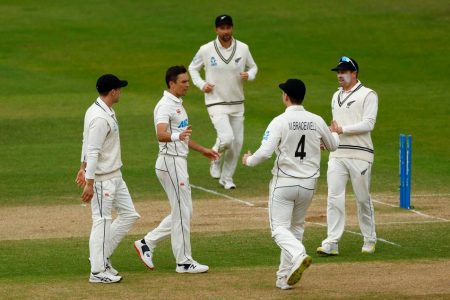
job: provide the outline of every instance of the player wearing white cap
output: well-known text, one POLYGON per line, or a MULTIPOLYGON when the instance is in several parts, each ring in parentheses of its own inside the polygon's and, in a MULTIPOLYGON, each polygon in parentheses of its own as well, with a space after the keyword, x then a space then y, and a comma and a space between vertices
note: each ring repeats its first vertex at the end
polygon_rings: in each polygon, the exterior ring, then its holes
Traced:
POLYGON ((124 80, 120 80, 112 74, 106 74, 97 79, 97 89, 100 95, 85 113, 81 165, 76 178, 77 185, 84 188, 81 198, 85 202, 91 202, 92 218, 93 223, 89 242, 91 271, 89 281, 93 283, 112 283, 121 281, 122 277, 118 275, 118 271, 113 268, 109 259, 120 242, 140 216, 135 209, 126 184, 122 178, 121 169, 122 165, 119 132, 119 124, 112 106, 120 100, 121 88, 127 86, 128 82, 124 80), (112 222, 112 210, 113 206, 117 211, 118 217, 112 222))
POLYGON ((283 289, 289 289, 301 279, 302 274, 312 261, 311 257, 306 254, 306 250, 302 243, 306 213, 310 205, 320 173, 321 143, 330 151, 334 151, 339 146, 339 138, 336 132, 338 126, 334 121, 329 129, 321 117, 305 110, 302 105, 305 93, 305 87, 303 81, 296 79, 290 79, 278 86, 283 90, 282 99, 286 108, 285 112, 272 120, 264 134, 260 148, 253 154, 249 151, 242 159, 243 165, 254 166, 271 157, 274 151, 277 156, 272 171, 273 177, 270 183, 269 208, 269 214, 272 237, 281 249, 280 263, 277 275, 276 287, 283 289))
POLYGON ((207 272, 209 267, 196 262, 192 257, 190 235, 190 221, 193 213, 191 191, 187 166, 187 155, 190 148, 201 153, 210 160, 218 158, 218 153, 212 149, 208 149, 191 140, 190 136, 192 131, 181 97, 186 95, 189 85, 189 78, 186 68, 182 66, 173 66, 166 71, 166 82, 168 90, 164 92, 163 96, 154 109, 154 123, 159 144, 159 153, 155 167, 158 178, 168 196, 171 208, 171 213, 163 219, 157 228, 150 232, 142 239, 134 242, 134 246, 143 263, 150 269, 154 268, 152 257, 157 244, 166 238, 171 237, 172 250, 176 260, 176 273, 200 273, 207 272))
POLYGON ((243 142, 244 130, 244 100, 243 81, 254 80, 258 69, 255 63, 247 45, 233 38, 233 22, 231 17, 227 15, 221 15, 216 18, 215 23, 217 38, 201 47, 194 57, 189 67, 189 72, 195 85, 205 93, 205 103, 211 120, 217 134, 216 141, 213 148, 221 154, 221 159, 211 162, 210 173, 213 178, 219 179, 219 183, 226 189, 234 189, 236 186, 233 180, 233 176, 236 168, 243 142), (201 79, 200 72, 201 68, 205 68, 205 80, 201 79), (221 160, 223 160, 223 165, 221 168, 221 160))
POLYGON ((328 190, 327 219, 327 237, 317 249, 318 254, 328 256, 339 255, 338 244, 344 231, 345 223, 345 189, 349 178, 350 178, 356 199, 357 213, 361 232, 364 238, 364 243, 362 247, 362 253, 374 253, 377 239, 375 229, 374 209, 369 190, 370 186, 371 172, 374 156, 374 149, 370 134, 375 125, 378 107, 378 97, 374 91, 362 85, 358 78, 359 68, 357 62, 349 57, 344 56, 339 59, 339 64, 331 70, 337 72, 337 77, 340 88, 333 94, 331 106, 333 118, 339 125, 338 130, 341 142, 337 151, 330 154, 327 175, 328 190))

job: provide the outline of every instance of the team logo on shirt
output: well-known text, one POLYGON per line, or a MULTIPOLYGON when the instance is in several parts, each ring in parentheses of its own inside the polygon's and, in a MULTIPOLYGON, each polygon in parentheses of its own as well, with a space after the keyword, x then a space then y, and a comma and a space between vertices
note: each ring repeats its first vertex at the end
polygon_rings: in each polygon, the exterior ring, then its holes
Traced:
POLYGON ((235 59, 235 63, 238 64, 239 62, 242 58, 243 57, 240 57, 235 59))
POLYGON ((176 109, 176 113, 179 114, 181 114, 181 109, 176 109))
POLYGON ((356 101, 351 101, 347 103, 346 108, 348 108, 356 101))
POLYGON ((217 62, 215 58, 215 57, 212 56, 210 59, 210 62, 211 66, 217 66, 217 62))
POLYGON ((268 129, 264 134, 263 136, 263 140, 268 140, 270 132, 268 129))

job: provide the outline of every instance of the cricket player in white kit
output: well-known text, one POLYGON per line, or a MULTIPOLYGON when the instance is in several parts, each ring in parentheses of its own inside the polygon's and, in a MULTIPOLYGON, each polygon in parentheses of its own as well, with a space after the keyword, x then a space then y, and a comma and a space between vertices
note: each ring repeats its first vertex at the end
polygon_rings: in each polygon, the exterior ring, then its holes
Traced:
POLYGON ((85 113, 81 165, 76 178, 77 185, 84 188, 81 198, 85 202, 91 202, 92 217, 93 223, 89 242, 91 270, 89 281, 93 283, 109 283, 120 282, 122 277, 118 275, 118 271, 113 268, 109 259, 120 242, 125 236, 140 216, 135 209, 126 184, 122 178, 121 169, 122 165, 119 132, 119 124, 112 106, 119 101, 122 87, 127 86, 128 81, 120 80, 114 75, 106 73, 97 80, 97 89, 100 95, 85 113), (113 206, 117 212, 117 217, 112 223, 112 210, 113 206))
POLYGON ((189 72, 195 85, 205 93, 205 103, 212 123, 217 133, 217 137, 213 148, 221 154, 221 159, 213 161, 210 168, 210 173, 213 178, 219 179, 219 183, 226 189, 234 189, 236 186, 233 180, 233 176, 236 168, 243 142, 244 130, 244 101, 243 82, 249 80, 254 80, 258 69, 247 45, 233 38, 233 22, 231 17, 227 15, 221 15, 216 18, 215 22, 217 37, 216 39, 200 47, 189 67, 189 72), (201 79, 200 72, 201 68, 205 68, 205 79, 201 79), (221 168, 221 160, 223 160, 223 165, 221 168))
POLYGON ((187 159, 189 148, 199 152, 211 160, 218 158, 219 154, 215 151, 204 147, 191 140, 190 136, 192 131, 181 97, 186 95, 189 85, 189 78, 186 68, 182 66, 173 66, 166 71, 166 83, 169 91, 164 91, 163 96, 154 109, 154 122, 159 143, 159 153, 155 167, 158 178, 168 196, 172 212, 161 222, 157 228, 147 234, 143 239, 135 241, 134 246, 143 263, 150 269, 154 268, 152 257, 157 244, 170 236, 174 256, 177 264, 176 273, 200 273, 207 272, 210 267, 198 263, 192 258, 190 236, 190 221, 193 213, 191 191, 187 166, 187 159))
POLYGON ((290 79, 278 86, 283 90, 282 100, 286 108, 285 112, 272 120, 264 134, 260 148, 253 154, 249 152, 243 156, 243 165, 254 166, 271 157, 274 151, 277 156, 272 171, 273 177, 270 183, 269 208, 269 214, 272 237, 281 249, 280 265, 277 274, 276 288, 289 289, 300 280, 303 272, 311 264, 312 260, 307 254, 302 242, 306 213, 310 205, 320 173, 321 143, 330 151, 334 151, 339 145, 338 133, 332 132, 337 130, 337 123, 332 123, 330 129, 321 117, 305 110, 302 104, 305 93, 305 87, 303 81, 296 79, 290 79))
POLYGON ((356 199, 357 213, 361 232, 364 238, 364 243, 362 247, 362 253, 374 253, 377 239, 375 229, 374 207, 370 195, 371 170, 374 158, 374 149, 370 134, 375 125, 378 107, 378 97, 374 91, 364 86, 358 79, 359 67, 355 60, 344 56, 339 59, 339 64, 331 71, 336 71, 340 88, 334 93, 331 104, 333 118, 339 125, 338 130, 341 142, 337 151, 330 154, 327 173, 328 193, 327 216, 327 237, 317 251, 319 255, 331 256, 339 254, 338 243, 344 231, 345 223, 345 190, 348 179, 350 179, 356 199))

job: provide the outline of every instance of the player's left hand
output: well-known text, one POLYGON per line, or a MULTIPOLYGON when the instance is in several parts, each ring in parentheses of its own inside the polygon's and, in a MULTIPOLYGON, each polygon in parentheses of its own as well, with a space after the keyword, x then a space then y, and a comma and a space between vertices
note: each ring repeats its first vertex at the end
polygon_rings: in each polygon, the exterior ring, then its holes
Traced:
POLYGON ((94 184, 93 180, 90 180, 89 182, 88 180, 84 186, 83 192, 81 196, 82 201, 86 203, 90 202, 93 197, 94 192, 93 185, 94 184))
POLYGON ((240 76, 242 80, 247 81, 249 76, 248 73, 249 72, 240 72, 240 76))
POLYGON ((249 149, 248 152, 243 155, 242 160, 243 165, 247 165, 247 158, 252 155, 251 151, 249 149))
POLYGON ((206 157, 210 159, 211 160, 215 160, 219 159, 220 155, 218 152, 212 149, 205 149, 202 154, 206 157))
POLYGON ((75 182, 77 183, 78 187, 84 187, 86 183, 85 178, 85 171, 84 169, 80 169, 77 174, 75 182))

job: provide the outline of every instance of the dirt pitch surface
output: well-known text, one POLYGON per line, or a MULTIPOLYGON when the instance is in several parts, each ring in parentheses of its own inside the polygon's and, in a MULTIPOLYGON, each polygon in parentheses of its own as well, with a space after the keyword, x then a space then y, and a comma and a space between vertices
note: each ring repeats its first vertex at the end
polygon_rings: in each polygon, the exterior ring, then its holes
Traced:
MULTIPOLYGON (((333 263, 313 264, 304 276, 299 286, 292 290, 282 291, 274 288, 274 268, 240 268, 235 270, 217 271, 212 270, 209 274, 190 277, 177 274, 158 276, 158 272, 150 272, 146 274, 124 274, 125 279, 123 283, 106 287, 86 284, 85 277, 67 283, 64 279, 43 283, 38 282, 28 283, 0 283, 0 297, 57 299, 62 298, 88 298, 93 294, 100 299, 124 298, 133 299, 149 298, 153 299, 170 297, 174 299, 199 298, 228 299, 285 299, 302 297, 306 299, 333 298, 366 298, 399 299, 405 298, 450 299, 450 261, 415 261, 409 262, 333 263), (255 278, 260 278, 256 287, 255 278), (98 297, 100 288, 103 292, 98 297)), ((74 237, 88 237, 91 224, 90 207, 77 204, 57 206, 16 207, 3 207, 0 211, 0 240, 40 239, 74 237)), ((191 232, 223 232, 239 230, 254 230, 268 229, 267 202, 265 198, 244 199, 255 205, 249 206, 232 200, 216 199, 194 201, 194 214, 191 232)), ((412 199, 418 213, 395 208, 399 203, 394 195, 374 195, 377 225, 380 226, 402 223, 443 222, 450 219, 450 210, 444 209, 450 201, 450 197, 430 196, 412 199)), ((130 234, 143 234, 155 227, 170 211, 168 201, 142 201, 135 204, 142 217, 130 234)), ((324 226, 326 222, 326 199, 322 196, 316 196, 308 213, 307 226, 324 226)), ((347 202, 347 225, 357 225, 354 200, 350 196, 347 202)))
MULTIPOLYGON (((91 213, 89 205, 83 206, 74 198, 73 202, 78 204, 51 206, 33 206, 3 207, 0 211, 0 240, 44 239, 51 238, 80 237, 89 236, 91 224, 91 213)), ((267 198, 260 198, 244 199, 255 206, 249 206, 236 201, 224 199, 199 200, 194 202, 194 214, 192 222, 192 232, 223 232, 239 230, 269 229, 267 206, 267 198)), ((450 196, 439 197, 435 196, 416 198, 412 200, 418 213, 397 208, 398 200, 395 196, 389 195, 373 195, 376 217, 376 222, 378 226, 403 223, 410 223, 450 221, 450 210, 446 209, 450 201, 450 196)), ((156 227, 165 216, 171 212, 167 199, 158 201, 140 201, 135 204, 137 210, 142 217, 133 228, 130 234, 142 234, 156 227)), ((315 196, 307 215, 307 226, 326 225, 326 200, 324 196, 315 196)), ((353 226, 358 224, 356 217, 356 205, 353 197, 349 197, 346 204, 347 226, 353 226)))

